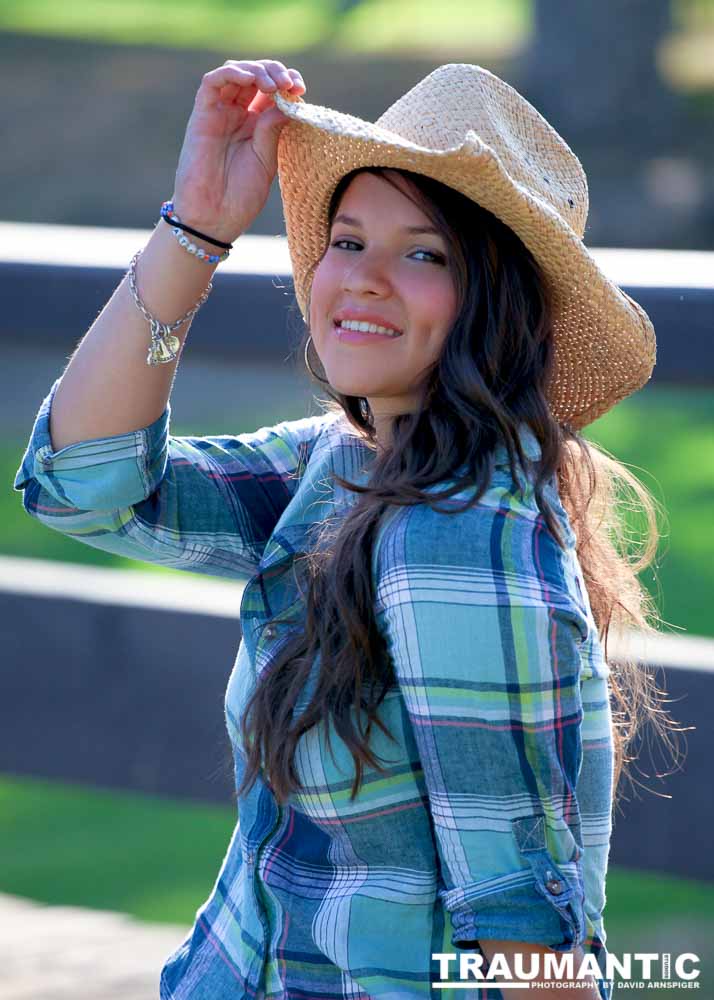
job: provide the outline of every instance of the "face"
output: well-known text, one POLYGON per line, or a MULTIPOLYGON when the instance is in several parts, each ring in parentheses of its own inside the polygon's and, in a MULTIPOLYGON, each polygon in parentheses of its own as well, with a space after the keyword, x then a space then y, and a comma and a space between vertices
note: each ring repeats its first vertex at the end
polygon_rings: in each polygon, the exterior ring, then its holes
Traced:
POLYGON ((399 191, 383 178, 367 172, 356 176, 343 194, 330 229, 328 249, 316 269, 312 284, 309 322, 315 348, 332 387, 342 394, 367 397, 378 428, 387 428, 391 416, 417 409, 426 371, 438 358, 457 311, 456 291, 446 238, 434 230, 432 221, 404 192, 412 190, 400 174, 389 172, 399 191), (397 329, 397 336, 349 331, 340 324, 354 320, 397 329))

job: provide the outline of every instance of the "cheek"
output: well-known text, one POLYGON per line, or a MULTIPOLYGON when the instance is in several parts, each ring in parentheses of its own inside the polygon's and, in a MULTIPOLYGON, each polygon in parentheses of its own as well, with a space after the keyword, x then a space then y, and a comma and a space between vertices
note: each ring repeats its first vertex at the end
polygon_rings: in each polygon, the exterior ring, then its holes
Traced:
POLYGON ((325 315, 329 308, 330 301, 334 296, 337 287, 338 277, 333 267, 324 258, 315 269, 311 286, 310 307, 310 318, 311 325, 315 323, 317 317, 325 315))
POLYGON ((456 292, 451 272, 440 266, 426 263, 418 264, 405 261, 403 266, 395 269, 393 276, 393 286, 409 311, 432 319, 436 316, 450 315, 456 309, 456 292))
POLYGON ((429 331, 429 340, 434 342, 434 348, 437 352, 443 343, 456 317, 458 303, 456 291, 450 277, 440 275, 437 280, 415 282, 408 296, 410 313, 416 326, 429 331))

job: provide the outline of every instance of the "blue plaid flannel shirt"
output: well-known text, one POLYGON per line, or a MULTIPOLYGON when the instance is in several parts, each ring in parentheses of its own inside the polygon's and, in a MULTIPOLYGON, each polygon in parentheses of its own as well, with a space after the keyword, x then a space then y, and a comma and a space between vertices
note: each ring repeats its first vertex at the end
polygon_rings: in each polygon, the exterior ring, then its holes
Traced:
MULTIPOLYGON (((546 491, 566 534, 568 550, 560 550, 537 507, 529 480, 513 483, 502 446, 491 485, 476 507, 457 516, 433 511, 427 504, 393 509, 380 528, 373 555, 377 618, 396 677, 379 711, 396 744, 377 729, 371 740, 388 773, 367 769, 360 794, 350 802, 353 760, 334 730, 329 754, 324 724, 304 735, 295 762, 303 787, 281 808, 262 777, 238 802, 237 822, 210 896, 197 911, 193 928, 162 969, 159 995, 166 1000, 396 998, 429 997, 440 973, 436 953, 454 953, 480 938, 530 942, 566 953, 581 945, 601 969, 600 995, 609 1000, 603 915, 610 836, 613 756, 608 673, 574 546, 574 535, 553 480, 546 491)), ((52 450, 48 418, 58 379, 41 405, 14 487, 23 491, 24 508, 41 523, 86 544, 132 558, 221 577, 248 579, 241 602, 242 637, 225 696, 225 715, 234 753, 236 783, 244 772, 238 722, 247 697, 289 633, 299 597, 291 568, 295 554, 305 550, 319 521, 346 508, 355 496, 331 481, 331 472, 366 483, 373 454, 340 415, 310 416, 235 436, 175 437, 169 433, 170 405, 150 427, 52 450)), ((439 989, 441 998, 502 998, 499 988, 439 989)), ((539 443, 524 424, 521 439, 529 457, 539 457, 539 443)))

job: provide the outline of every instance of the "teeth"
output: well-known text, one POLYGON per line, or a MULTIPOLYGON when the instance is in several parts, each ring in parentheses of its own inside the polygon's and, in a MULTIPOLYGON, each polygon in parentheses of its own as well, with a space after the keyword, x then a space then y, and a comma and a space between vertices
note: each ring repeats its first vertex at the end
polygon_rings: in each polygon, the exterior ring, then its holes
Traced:
POLYGON ((355 331, 376 333, 392 337, 400 336, 401 334, 392 329, 370 323, 350 320, 338 321, 338 325, 343 328, 355 331))

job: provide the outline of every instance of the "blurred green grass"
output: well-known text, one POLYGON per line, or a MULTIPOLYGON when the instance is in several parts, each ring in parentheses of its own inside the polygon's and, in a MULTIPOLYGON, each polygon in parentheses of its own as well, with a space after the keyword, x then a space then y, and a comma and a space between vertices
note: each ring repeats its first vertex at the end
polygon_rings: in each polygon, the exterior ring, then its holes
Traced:
POLYGON ((259 4, 220 0, 97 0, 5 0, 0 6, 0 29, 126 44, 200 48, 233 51, 264 50, 267 39, 272 52, 300 51, 319 45, 346 52, 390 50, 390 54, 426 49, 431 52, 441 48, 465 52, 474 47, 480 52, 510 51, 525 41, 530 33, 532 3, 528 0, 450 0, 445 4, 435 4, 430 0, 365 0, 361 4, 347 5, 334 0, 264 0, 259 4))
MULTIPOLYGON (((714 394, 709 387, 650 386, 630 397, 586 428, 585 437, 598 444, 627 466, 662 507, 659 529, 662 537, 655 562, 639 577, 654 598, 660 614, 665 622, 696 635, 714 636, 714 619, 711 613, 711 597, 714 592, 714 533, 709 529, 714 520, 714 394)), ((643 519, 626 512, 626 521, 636 537, 643 528, 643 519)))
MULTIPOLYGON (((108 791, 43 780, 8 775, 0 777, 0 839, 4 861, 0 870, 0 890, 44 902, 120 911, 150 921, 191 925, 197 908, 209 897, 235 826, 235 808, 156 798, 135 793, 108 791)), ((701 940, 714 940, 714 884, 669 875, 611 866, 608 874, 605 923, 610 951, 620 953, 635 944, 651 952, 657 935, 667 927, 667 950, 695 950, 701 940)), ((712 960, 702 949, 702 961, 712 960)))
MULTIPOLYGON (((528 44, 534 24, 534 0, 450 0, 437 4, 430 0, 363 0, 354 4, 338 0, 264 0, 259 5, 233 0, 92 0, 4 0, 0 5, 0 30, 122 44, 215 49, 232 54, 263 50, 268 38, 273 51, 280 56, 319 47, 345 53, 382 52, 390 55, 424 53, 449 57, 474 53, 480 58, 511 54, 528 44)), ((672 22, 675 32, 696 38, 714 28, 714 0, 671 0, 672 22)))
POLYGON ((0 890, 42 901, 121 911, 148 921, 189 923, 197 906, 209 895, 236 821, 234 808, 182 802, 133 793, 98 790, 44 780, 3 776, 0 780, 0 839, 3 861, 0 871, 0 890))
MULTIPOLYGON (((714 533, 709 529, 714 519, 714 395, 709 388, 678 388, 652 385, 630 397, 587 428, 584 436, 598 444, 628 466, 664 509, 659 525, 662 536, 656 562, 640 575, 643 583, 653 595, 664 622, 695 635, 714 636, 714 617, 711 613, 711 597, 714 592, 714 533)), ((25 447, 25 442, 0 447, 0 471, 7 486, 0 494, 0 550, 2 554, 171 573, 176 571, 107 554, 54 532, 28 516, 23 509, 20 495, 10 488, 25 447)), ((171 431, 176 435, 216 433, 215 429, 187 428, 174 420, 171 431)), ((234 432, 256 429, 249 414, 238 412, 234 432)), ((636 539, 642 530, 643 520, 626 511, 628 529, 636 539)), ((274 421, 300 416, 275 412, 274 421)))

